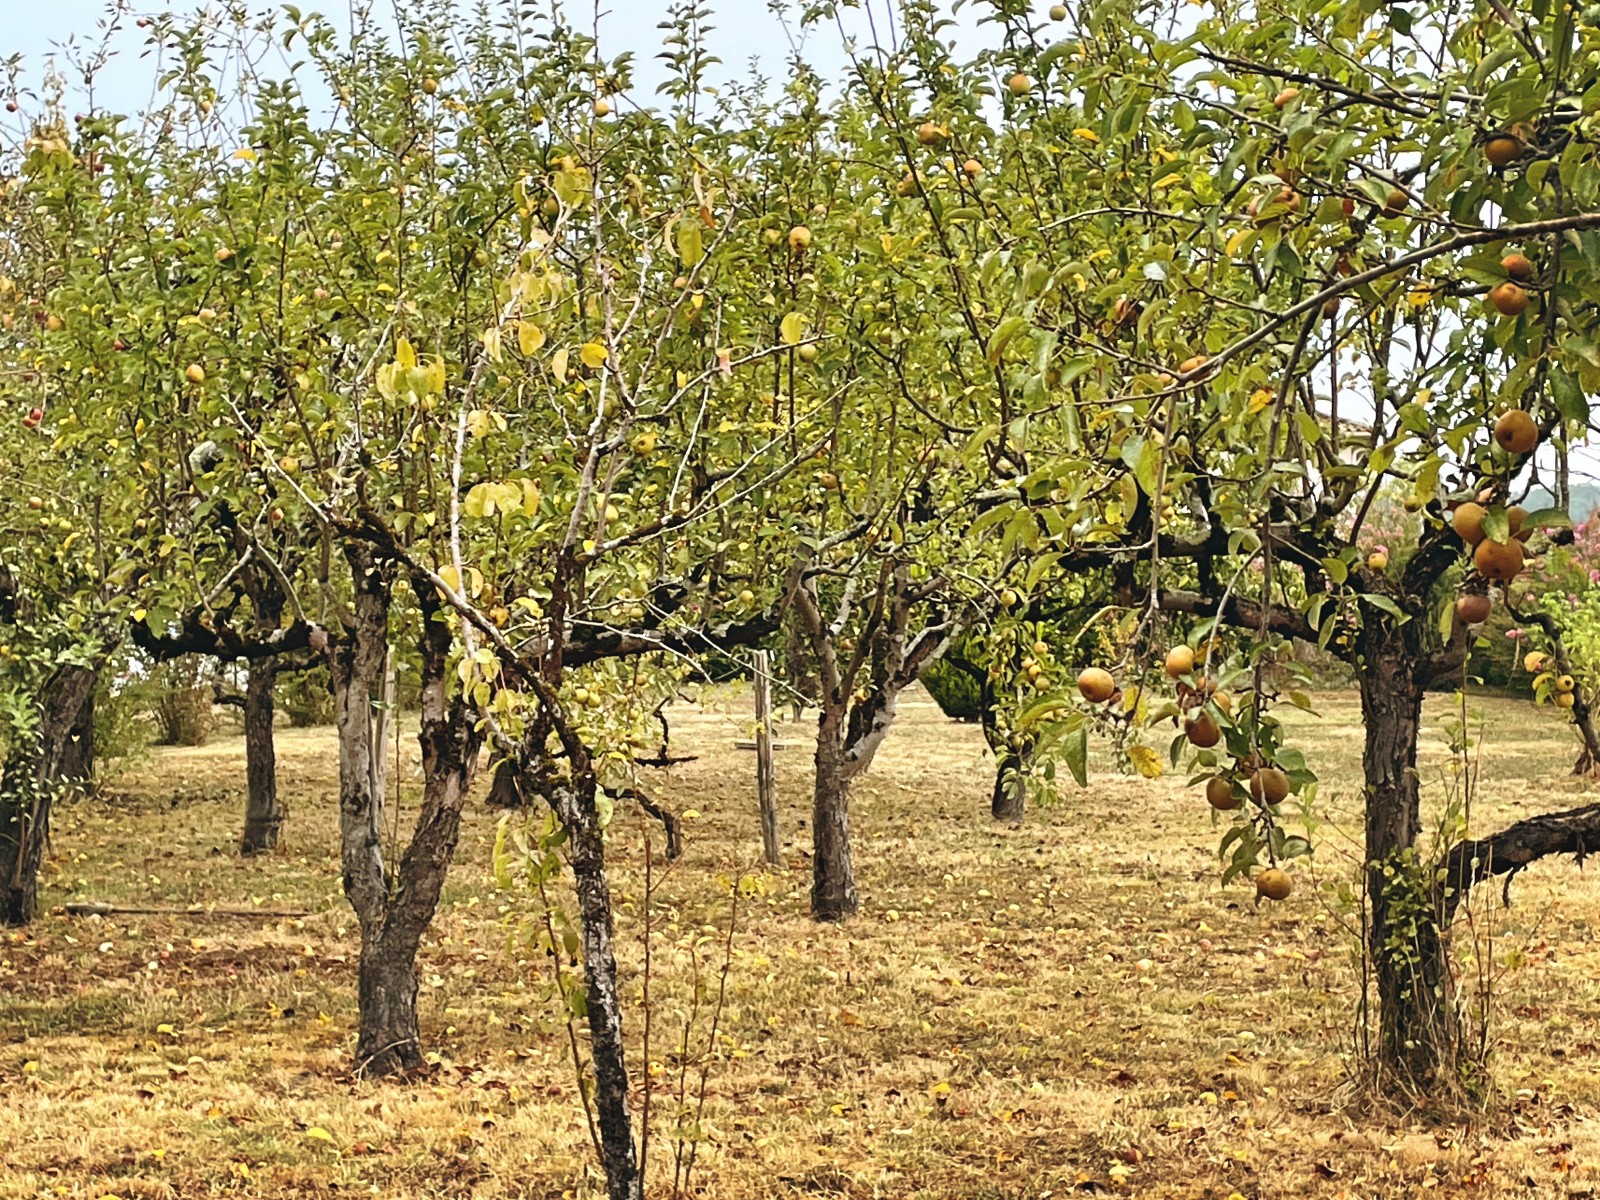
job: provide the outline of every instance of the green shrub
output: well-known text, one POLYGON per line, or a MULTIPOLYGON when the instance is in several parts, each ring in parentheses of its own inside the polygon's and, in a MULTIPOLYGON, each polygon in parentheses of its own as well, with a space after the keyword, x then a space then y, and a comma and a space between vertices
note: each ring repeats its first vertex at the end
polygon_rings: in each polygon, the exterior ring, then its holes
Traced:
POLYGON ((921 682, 946 715, 959 721, 976 722, 982 718, 982 692, 979 680, 944 657, 933 663, 923 674, 921 682))

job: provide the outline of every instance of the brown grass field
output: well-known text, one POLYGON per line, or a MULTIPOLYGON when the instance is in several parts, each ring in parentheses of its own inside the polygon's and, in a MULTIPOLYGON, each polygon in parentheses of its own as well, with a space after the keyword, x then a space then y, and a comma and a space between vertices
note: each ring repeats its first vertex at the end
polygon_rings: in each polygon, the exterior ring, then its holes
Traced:
MULTIPOLYGON (((637 1103, 648 1074, 654 1111, 650 1196, 673 1196, 672 1125, 681 1069, 709 1068, 692 1189, 702 1197, 1013 1198, 1100 1194, 1152 1197, 1600 1196, 1600 883, 1568 862, 1541 864, 1516 880, 1510 910, 1480 896, 1481 961, 1493 965, 1495 1105, 1467 1126, 1377 1108, 1349 1083, 1356 979, 1349 926, 1332 889, 1353 878, 1360 741, 1353 695, 1319 695, 1320 718, 1296 717, 1299 740, 1324 779, 1319 855, 1287 903, 1258 911, 1244 886, 1218 887, 1217 832, 1202 799, 1173 778, 1152 783, 1113 774, 1102 751, 1089 788, 1007 830, 987 820, 990 768, 977 730, 950 723, 919 693, 856 794, 853 819, 864 915, 840 929, 807 920, 808 724, 785 727, 778 763, 786 862, 739 911, 714 1054, 705 1051, 729 914, 728 883, 758 861, 752 756, 732 747, 748 731, 748 695, 718 688, 675 711, 675 750, 701 756, 650 780, 668 804, 695 812, 686 858, 655 885, 651 1070, 638 1050, 644 819, 629 807, 613 823, 614 876, 629 983, 637 1103), (688 1054, 679 1052, 686 1014, 695 1022, 688 1054)), ((527 894, 497 892, 489 869, 497 815, 473 805, 442 911, 422 955, 427 1078, 396 1085, 352 1080, 355 932, 338 884, 333 740, 329 731, 282 731, 281 785, 292 806, 284 853, 252 862, 233 856, 243 785, 242 741, 227 735, 198 750, 157 750, 59 815, 45 903, 92 897, 128 904, 308 908, 306 919, 48 916, 0 945, 0 1197, 590 1197, 600 1195, 545 956, 509 934, 536 910, 527 894)), ((1476 827, 1586 801, 1593 786, 1570 776, 1572 735, 1547 709, 1487 698, 1471 705, 1486 734, 1476 827)), ((1448 762, 1437 726, 1450 701, 1430 700, 1424 772, 1436 803, 1448 762)))

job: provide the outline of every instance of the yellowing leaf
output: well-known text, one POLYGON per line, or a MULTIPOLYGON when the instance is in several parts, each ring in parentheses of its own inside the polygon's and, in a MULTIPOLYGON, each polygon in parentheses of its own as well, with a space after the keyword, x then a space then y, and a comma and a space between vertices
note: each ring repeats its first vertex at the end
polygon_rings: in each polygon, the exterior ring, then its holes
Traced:
POLYGON ((1148 747, 1140 745, 1129 746, 1127 753, 1141 777, 1155 779, 1161 777, 1163 771, 1160 759, 1156 752, 1148 747))
POLYGON ((794 346, 800 342, 803 336, 806 324, 806 318, 798 312, 790 312, 782 320, 780 324, 780 332, 783 340, 786 345, 794 346))
POLYGON ((502 333, 499 327, 494 327, 485 330, 481 337, 486 352, 492 362, 500 363, 502 356, 502 333))
POLYGON ((555 352, 551 360, 550 367, 553 375, 558 382, 564 382, 567 376, 569 353, 567 349, 563 347, 555 352))
POLYGON ((1248 405, 1248 412, 1253 415, 1259 413, 1272 403, 1275 395, 1270 391, 1263 388, 1254 391, 1249 398, 1248 405))
POLYGON ((584 365, 592 369, 598 369, 607 361, 609 354, 605 346, 597 342, 588 342, 580 348, 580 358, 584 365))
POLYGON ((704 254, 702 226, 701 222, 693 217, 685 217, 677 225, 677 249, 680 260, 685 267, 692 268, 700 262, 704 254))
POLYGON ((532 322, 524 320, 518 322, 517 332, 519 352, 525 357, 533 355, 544 345, 546 338, 544 330, 532 322))
POLYGON ((1155 182, 1154 187, 1158 189, 1163 189, 1184 182, 1185 176, 1180 172, 1174 172, 1167 175, 1155 182))
POLYGON ((320 1140, 329 1144, 335 1144, 335 1139, 328 1131, 320 1127, 312 1127, 306 1131, 305 1136, 310 1139, 320 1140))
POLYGON ((402 370, 410 370, 415 368, 417 364, 417 356, 414 348, 407 338, 402 338, 397 339, 395 361, 402 370))
POLYGON ((1246 229, 1241 229, 1229 237, 1225 247, 1226 253, 1231 256, 1237 255, 1254 237, 1254 231, 1246 229))
POLYGON ((255 162, 259 160, 255 151, 249 147, 242 147, 233 153, 232 159, 239 161, 255 162))
POLYGON ((445 388, 446 378, 444 359, 435 357, 421 372, 421 382, 426 394, 443 394, 445 388))
POLYGON ((1073 130, 1073 136, 1092 144, 1098 144, 1100 139, 1094 131, 1086 128, 1078 128, 1073 130))

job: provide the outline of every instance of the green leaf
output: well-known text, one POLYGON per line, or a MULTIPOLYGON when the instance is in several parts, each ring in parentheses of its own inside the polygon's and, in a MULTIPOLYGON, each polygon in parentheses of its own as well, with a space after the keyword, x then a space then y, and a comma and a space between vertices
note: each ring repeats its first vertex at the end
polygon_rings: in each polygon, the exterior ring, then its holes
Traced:
POLYGON ((1088 724, 1080 722, 1077 728, 1066 735, 1063 740, 1062 751, 1063 760, 1074 778, 1080 787, 1087 787, 1088 724))
POLYGON ((1485 536, 1496 543, 1503 544, 1507 543, 1510 537, 1510 529, 1508 516, 1504 506, 1496 505, 1488 508, 1482 521, 1482 529, 1485 536))

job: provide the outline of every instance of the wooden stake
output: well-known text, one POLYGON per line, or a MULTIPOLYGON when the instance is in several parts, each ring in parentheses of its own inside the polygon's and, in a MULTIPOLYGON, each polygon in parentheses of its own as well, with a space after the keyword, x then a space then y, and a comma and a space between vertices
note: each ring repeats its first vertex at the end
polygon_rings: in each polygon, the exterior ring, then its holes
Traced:
POLYGON ((757 782, 764 856, 768 865, 781 866, 782 862, 778 828, 772 730, 770 661, 768 651, 756 649, 753 653, 755 691, 757 782))

